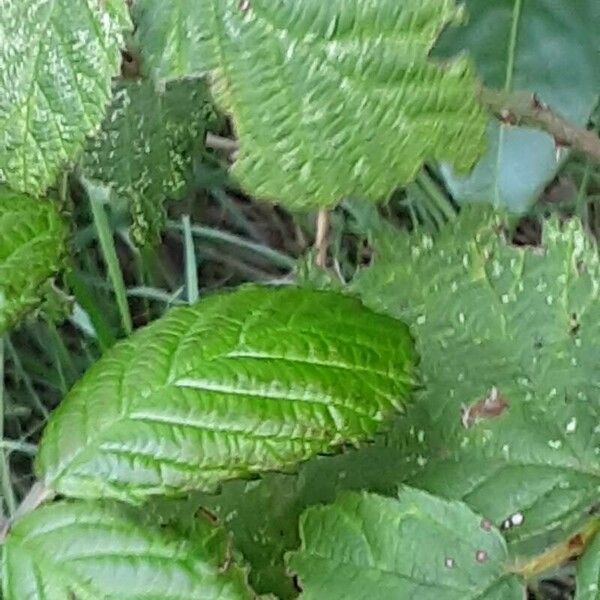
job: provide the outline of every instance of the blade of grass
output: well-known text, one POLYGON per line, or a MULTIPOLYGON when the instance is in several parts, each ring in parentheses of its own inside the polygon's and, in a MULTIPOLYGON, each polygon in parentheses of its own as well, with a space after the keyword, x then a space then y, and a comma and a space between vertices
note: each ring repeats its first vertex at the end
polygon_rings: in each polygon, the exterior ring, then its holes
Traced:
POLYGON ((113 345, 116 341, 109 324, 105 317, 102 309, 95 300, 95 298, 81 278, 78 272, 73 268, 67 273, 67 282, 80 306, 85 310, 89 317, 94 328, 100 348, 104 352, 113 345))
MULTIPOLYGON (((0 470, 1 481, 0 483, 4 500, 8 512, 9 518, 13 516, 16 510, 17 504, 15 497, 13 488, 10 480, 11 476, 7 456, 4 448, 1 449, 0 470)), ((4 338, 0 338, 0 440, 4 441, 4 419, 5 415, 4 406, 4 338)))
MULTIPOLYGON (((205 226, 192 225, 190 228, 193 235, 205 240, 219 242, 235 246, 249 250, 265 258, 278 267, 292 270, 296 265, 296 261, 291 257, 267 246, 249 241, 240 236, 205 226)), ((182 225, 176 222, 170 221, 166 224, 169 228, 181 231, 182 225)))
POLYGON ((48 420, 49 412, 45 405, 42 402, 32 383, 31 379, 26 371, 23 367, 21 360, 9 337, 6 335, 5 342, 5 347, 19 379, 24 385, 27 392, 31 399, 32 408, 38 411, 44 420, 48 420))
POLYGON ((112 283, 124 331, 129 336, 133 330, 132 320, 127 300, 126 290, 122 272, 120 268, 113 237, 104 206, 108 200, 109 192, 106 188, 94 185, 84 179, 83 181, 89 199, 94 221, 98 235, 103 257, 107 267, 109 276, 112 283))
POLYGON ((184 236, 185 268, 186 293, 189 304, 194 304, 198 301, 199 295, 197 269, 197 263, 189 215, 182 215, 182 225, 184 236))

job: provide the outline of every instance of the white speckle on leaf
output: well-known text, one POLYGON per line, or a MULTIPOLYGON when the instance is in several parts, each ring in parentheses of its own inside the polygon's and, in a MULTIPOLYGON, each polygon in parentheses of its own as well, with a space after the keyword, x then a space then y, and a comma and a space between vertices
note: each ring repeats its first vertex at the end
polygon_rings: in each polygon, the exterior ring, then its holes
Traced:
POLYGON ((560 449, 562 446, 562 441, 560 440, 549 440, 548 442, 548 446, 553 449, 556 450, 560 449))
POLYGON ((576 417, 572 417, 566 426, 566 432, 569 433, 573 433, 576 431, 577 427, 577 421, 576 417))

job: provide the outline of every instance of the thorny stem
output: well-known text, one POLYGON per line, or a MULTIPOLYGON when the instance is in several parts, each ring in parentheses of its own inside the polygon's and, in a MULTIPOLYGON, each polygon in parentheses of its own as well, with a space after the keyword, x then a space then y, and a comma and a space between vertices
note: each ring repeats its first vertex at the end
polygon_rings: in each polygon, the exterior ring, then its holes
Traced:
POLYGON ((570 122, 541 101, 533 94, 525 92, 504 92, 482 88, 480 92, 480 98, 483 104, 500 120, 508 125, 523 126, 529 126, 544 130, 553 137, 557 146, 569 147, 587 155, 600 165, 600 137, 593 131, 578 126, 570 122))
POLYGON ((558 567, 571 559, 580 556, 586 547, 600 530, 600 519, 596 517, 587 522, 585 526, 566 540, 552 547, 543 553, 518 563, 508 570, 513 573, 519 574, 527 580, 531 580, 549 571, 558 567))

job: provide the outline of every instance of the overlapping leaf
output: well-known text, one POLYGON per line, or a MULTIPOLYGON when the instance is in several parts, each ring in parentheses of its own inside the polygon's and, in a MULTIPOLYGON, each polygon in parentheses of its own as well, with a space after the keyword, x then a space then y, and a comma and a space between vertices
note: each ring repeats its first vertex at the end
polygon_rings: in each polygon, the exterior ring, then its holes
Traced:
POLYGON ((199 81, 176 82, 159 93, 152 84, 141 81, 126 81, 118 86, 100 133, 90 141, 81 162, 82 170, 87 177, 109 186, 130 204, 136 225, 134 231, 139 242, 156 238, 163 221, 163 203, 166 197, 177 197, 184 191, 191 168, 195 150, 202 146, 207 124, 214 114, 210 106, 206 84, 199 81))
POLYGON ((41 300, 41 286, 59 270, 65 247, 66 228, 52 203, 20 194, 0 190, 0 335, 26 312, 36 306, 41 300))
POLYGON ((147 64, 159 81, 210 73, 221 105, 233 115, 241 146, 234 170, 242 185, 255 196, 280 201, 294 208, 333 205, 352 193, 374 200, 384 200, 395 186, 410 181, 427 158, 448 159, 461 171, 472 166, 482 151, 485 121, 475 95, 475 83, 470 64, 463 59, 443 65, 428 60, 428 54, 442 28, 461 19, 462 14, 453 0, 382 0, 378 2, 306 0, 300 3, 266 0, 204 0, 194 3, 174 1, 168 7, 155 0, 137 0, 138 43, 147 64))
POLYGON ((4 547, 2 561, 2 586, 4 600, 68 600, 72 598, 118 600, 195 600, 199 598, 219 600, 249 600, 255 597, 246 584, 244 572, 232 561, 227 537, 221 530, 202 523, 192 537, 183 538, 172 532, 149 525, 122 507, 87 503, 59 503, 36 510, 13 526, 4 547))
POLYGON ((390 229, 379 237, 376 263, 359 277, 354 288, 368 305, 411 323, 421 355, 425 389, 406 422, 398 423, 392 443, 401 447, 414 471, 409 480, 419 486, 451 498, 460 498, 497 524, 518 511, 520 525, 506 532, 515 552, 537 552, 571 527, 596 503, 600 479, 600 355, 597 350, 600 337, 600 271, 598 250, 575 220, 561 225, 556 219, 546 223, 541 247, 518 248, 505 241, 506 225, 502 218, 484 210, 466 210, 434 240, 426 235, 406 235, 390 229))
POLYGON ((302 545, 289 559, 290 568, 297 573, 303 591, 300 597, 306 600, 355 600, 367 598, 418 598, 424 600, 522 600, 524 592, 523 585, 516 576, 507 573, 508 552, 501 533, 462 503, 445 501, 415 489, 402 488, 397 499, 365 494, 345 494, 332 505, 310 508, 303 516, 300 526, 302 545))
POLYGON ((100 125, 111 93, 111 78, 119 73, 120 55, 124 31, 130 26, 126 0, 1 0, 0 5, 0 133, 0 180, 17 190, 37 195, 54 183, 60 169, 69 162, 83 145, 85 137, 100 125))
MULTIPOLYGON (((564 116, 580 125, 585 125, 600 95, 600 34, 596 24, 600 19, 600 4, 595 0, 580 0, 576 5, 548 0, 525 2, 518 0, 466 0, 466 6, 470 17, 467 26, 446 31, 436 51, 439 55, 452 56, 463 49, 475 58, 478 73, 489 87, 499 89, 531 91, 564 116)), ((500 124, 495 120, 490 123, 488 151, 469 177, 460 177, 449 168, 445 169, 446 180, 456 198, 462 202, 491 202, 518 212, 525 211, 554 176, 564 155, 557 155, 553 139, 543 132, 500 124)))
POLYGON ((337 294, 289 288, 247 287, 237 292, 209 297, 195 306, 177 309, 112 349, 98 361, 68 395, 48 425, 38 456, 37 469, 47 486, 63 494, 78 497, 112 496, 136 501, 153 494, 176 494, 191 489, 212 490, 223 480, 269 470, 288 468, 316 453, 328 451, 346 442, 353 443, 372 438, 386 417, 404 406, 413 368, 412 342, 403 324, 363 308, 358 301, 337 294))

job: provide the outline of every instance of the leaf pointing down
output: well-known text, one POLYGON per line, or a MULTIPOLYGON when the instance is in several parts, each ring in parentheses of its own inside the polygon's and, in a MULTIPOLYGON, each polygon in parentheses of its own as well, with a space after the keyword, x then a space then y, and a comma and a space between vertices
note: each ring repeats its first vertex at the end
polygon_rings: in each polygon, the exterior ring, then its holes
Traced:
POLYGON ((317 453, 327 452, 344 443, 371 439, 387 416, 405 405, 414 361, 411 338, 403 324, 365 309, 356 300, 333 293, 287 288, 246 287, 237 292, 209 297, 195 306, 176 309, 110 350, 73 388, 49 423, 38 456, 37 469, 47 486, 62 494, 78 497, 108 496, 136 500, 155 494, 177 494, 189 489, 214 490, 221 481, 265 471, 289 468, 317 453))
POLYGON ((397 186, 411 180, 426 159, 450 159, 461 172, 472 166, 483 150, 485 119, 476 99, 475 81, 470 64, 463 59, 441 65, 428 60, 429 52, 442 28, 461 20, 462 13, 453 0, 381 0, 372 3, 361 0, 304 0, 298 3, 281 0, 200 0, 194 3, 176 0, 166 9, 162 0, 141 0, 136 3, 137 43, 152 73, 162 82, 186 76, 211 75, 217 100, 233 117, 242 146, 233 173, 252 195, 280 201, 293 208, 334 205, 347 195, 358 195, 374 201, 383 200, 397 186))

